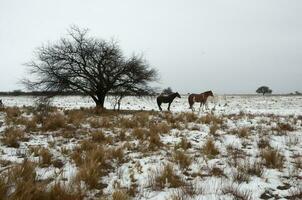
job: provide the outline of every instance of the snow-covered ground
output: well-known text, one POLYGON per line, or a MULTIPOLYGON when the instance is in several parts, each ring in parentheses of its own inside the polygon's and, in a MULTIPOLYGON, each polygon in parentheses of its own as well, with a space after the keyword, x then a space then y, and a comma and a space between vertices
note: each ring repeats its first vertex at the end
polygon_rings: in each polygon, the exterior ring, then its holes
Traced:
MULTIPOLYGON (((228 114, 241 112, 258 114, 262 113, 265 114, 288 115, 302 115, 302 96, 271 96, 251 95, 241 96, 237 95, 233 96, 229 95, 218 95, 213 98, 209 97, 209 105, 210 109, 215 108, 216 113, 221 113, 228 114)), ((79 96, 62 96, 53 98, 52 103, 54 106, 70 109, 83 107, 85 108, 94 106, 94 103, 91 98, 79 96)), ((132 110, 158 110, 155 98, 147 98, 127 97, 122 100, 121 109, 132 110)), ((28 96, 4 96, 0 98, 6 106, 31 106, 35 104, 35 98, 28 96)), ((189 111, 188 99, 186 95, 182 95, 182 99, 176 98, 171 106, 171 111, 181 112, 185 112, 189 111)), ((114 103, 114 98, 109 96, 105 102, 105 107, 112 110, 114 103)), ((167 104, 163 104, 162 106, 164 110, 167 108, 167 104)), ((198 111, 199 105, 195 103, 195 107, 198 111)))
MULTIPOLYGON (((56 168, 52 162, 47 166, 39 165, 36 169, 39 179, 43 180, 49 178, 70 182, 77 176, 79 170, 85 166, 78 163, 72 153, 79 148, 83 151, 88 148, 86 142, 108 149, 122 149, 122 161, 117 161, 120 153, 112 153, 109 172, 99 177, 98 183, 103 185, 87 191, 86 198, 98 199, 100 193, 109 196, 116 190, 135 191, 134 199, 164 200, 169 199, 197 199, 277 199, 300 198, 302 194, 302 96, 239 96, 221 95, 209 100, 208 110, 198 112, 199 105, 195 104, 196 110, 193 114, 188 108, 187 95, 175 100, 171 107, 172 112, 133 112, 108 115, 96 114, 90 114, 82 118, 76 115, 74 120, 66 110, 93 107, 94 103, 87 97, 74 96, 58 97, 53 99, 52 104, 60 108, 54 118, 64 115, 64 123, 70 123, 54 130, 43 129, 44 125, 40 124, 35 128, 30 128, 25 119, 33 119, 34 112, 22 106, 35 106, 33 97, 0 97, 6 107, 18 106, 22 114, 16 116, 10 113, 11 119, 7 117, 11 111, 6 110, 0 111, 0 161, 9 161, 13 163, 20 163, 26 158, 39 163, 42 156, 34 155, 32 148, 45 148, 49 150, 53 160, 61 160, 63 164, 62 168, 56 168), (29 139, 19 142, 19 148, 9 147, 2 140, 8 127, 23 129, 29 139), (157 186, 157 178, 168 164, 172 166, 173 173, 181 178, 183 185, 179 187, 172 187, 170 181, 166 180, 164 186, 157 186), (211 140, 219 153, 208 152, 205 146, 211 140), (93 135, 97 131, 102 131, 105 138, 98 142, 93 135), (152 134, 158 134, 159 140, 152 138, 152 134), (83 121, 77 124, 78 117, 83 121), (147 129, 146 133, 140 129, 147 129), (156 148, 151 148, 151 143, 156 148)), ((150 111, 158 109, 154 98, 144 98, 128 97, 123 100, 121 110, 141 110, 150 111)), ((106 99, 105 107, 113 108, 113 97, 106 99)), ((94 150, 87 150, 85 157, 93 154, 94 150)), ((0 172, 7 167, 0 163, 0 172)), ((168 105, 162 104, 164 111, 168 105)))

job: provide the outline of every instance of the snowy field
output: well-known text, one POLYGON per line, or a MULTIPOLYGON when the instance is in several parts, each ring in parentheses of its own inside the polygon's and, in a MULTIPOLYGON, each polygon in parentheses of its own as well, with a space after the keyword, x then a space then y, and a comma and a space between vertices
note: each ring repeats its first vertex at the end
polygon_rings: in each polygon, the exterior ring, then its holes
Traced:
MULTIPOLYGON (((232 114, 241 112, 257 114, 295 115, 302 115, 302 96, 251 96, 240 96, 220 95, 213 98, 209 98, 209 108, 212 109, 214 108, 217 113, 226 114, 232 114)), ((78 96, 64 96, 54 98, 52 102, 53 105, 59 107, 69 109, 93 107, 95 105, 91 98, 78 96)), ((121 109, 130 110, 158 110, 155 98, 145 98, 127 97, 122 100, 121 109)), ((35 103, 35 98, 26 96, 6 97, 0 97, 6 106, 33 106, 35 103)), ((171 111, 181 112, 185 112, 189 111, 188 98, 186 95, 182 95, 182 99, 176 98, 171 106, 171 111)), ((107 97, 105 104, 105 108, 112 109, 113 107, 114 101, 113 97, 107 97)), ((164 110, 167 109, 167 105, 163 104, 164 110)), ((199 105, 195 104, 196 111, 199 105)))
MULTIPOLYGON (((188 109, 187 95, 172 102, 171 112, 159 112, 154 98, 142 98, 128 97, 122 100, 121 112, 106 111, 102 113, 91 108, 95 105, 89 98, 77 96, 56 97, 51 103, 58 108, 45 109, 31 108, 35 105, 33 97, 1 97, 5 106, 0 112, 0 195, 5 195, 9 198, 18 191, 26 195, 25 189, 17 184, 21 182, 38 189, 37 184, 45 185, 45 189, 39 185, 42 192, 49 191, 55 184, 61 184, 62 188, 76 188, 76 191, 70 189, 65 192, 80 199, 107 199, 120 200, 133 199, 170 200, 192 199, 196 200, 211 199, 302 199, 302 96, 239 96, 221 95, 209 100, 208 110, 198 112, 199 105, 195 104, 195 113, 188 109), (28 183, 22 173, 18 179, 10 178, 21 169, 27 169, 33 166, 34 178, 28 183), (6 185, 14 186, 8 190, 6 185)), ((113 107, 113 97, 108 97, 104 106, 109 109, 113 107)), ((166 111, 167 105, 163 104, 162 108, 166 111)))

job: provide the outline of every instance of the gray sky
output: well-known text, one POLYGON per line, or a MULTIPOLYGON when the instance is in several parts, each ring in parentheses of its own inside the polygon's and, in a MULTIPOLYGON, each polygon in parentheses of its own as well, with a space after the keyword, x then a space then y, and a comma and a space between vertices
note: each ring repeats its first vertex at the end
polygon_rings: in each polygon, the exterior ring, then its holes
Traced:
POLYGON ((66 34, 66 30, 72 25, 77 25, 84 28, 89 28, 91 35, 106 39, 114 38, 118 40, 125 53, 129 55, 134 52, 143 53, 151 65, 159 70, 161 78, 160 87, 170 86, 175 90, 182 92, 200 92, 210 89, 218 93, 252 93, 259 85, 269 85, 275 92, 282 93, 298 90, 302 91, 302 0, 165 0, 112 0, 108 1, 96 0, 51 0, 47 1, 39 0, 0 0, 0 90, 5 91, 23 88, 18 82, 21 78, 26 76, 25 68, 22 64, 32 59, 34 49, 49 41, 55 41, 66 34))

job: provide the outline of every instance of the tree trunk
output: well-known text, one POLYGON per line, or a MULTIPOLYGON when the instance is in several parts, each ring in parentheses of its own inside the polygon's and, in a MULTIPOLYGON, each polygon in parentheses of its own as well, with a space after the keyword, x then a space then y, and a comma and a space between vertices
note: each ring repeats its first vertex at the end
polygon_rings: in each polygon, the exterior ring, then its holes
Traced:
POLYGON ((98 98, 94 100, 96 104, 96 107, 101 108, 103 109, 104 107, 104 103, 106 95, 104 94, 101 94, 97 95, 98 98))

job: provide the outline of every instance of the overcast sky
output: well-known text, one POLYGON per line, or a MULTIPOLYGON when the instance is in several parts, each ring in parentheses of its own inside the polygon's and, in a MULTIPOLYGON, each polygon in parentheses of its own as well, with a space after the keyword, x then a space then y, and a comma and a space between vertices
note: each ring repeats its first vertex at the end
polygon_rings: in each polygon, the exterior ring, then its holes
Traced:
POLYGON ((162 0, 122 0, 118 1, 86 0, 0 0, 0 91, 5 91, 24 88, 17 82, 26 76, 26 67, 22 64, 32 59, 34 49, 49 41, 55 41, 67 34, 66 30, 72 25, 90 29, 90 34, 105 39, 116 38, 126 54, 143 53, 145 57, 154 68, 158 69, 161 78, 160 87, 170 86, 175 90, 183 93, 192 92, 198 93, 210 89, 217 93, 253 93, 259 85, 269 85, 276 93, 284 93, 298 90, 302 92, 302 0, 296 0, 162 0))

